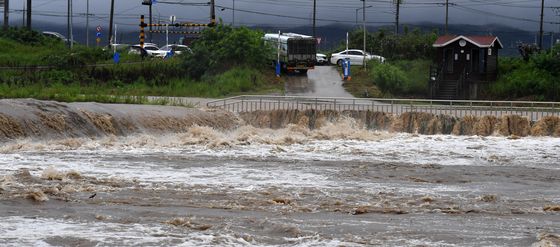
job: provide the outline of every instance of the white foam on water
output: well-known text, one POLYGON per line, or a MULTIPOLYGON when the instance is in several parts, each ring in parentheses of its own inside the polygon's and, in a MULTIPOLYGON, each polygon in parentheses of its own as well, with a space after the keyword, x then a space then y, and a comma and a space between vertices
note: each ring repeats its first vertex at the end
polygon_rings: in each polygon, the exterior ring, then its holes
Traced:
MULTIPOLYGON (((225 186, 231 186, 241 190, 249 190, 264 186, 299 187, 336 187, 357 186, 350 181, 338 185, 335 174, 345 165, 334 167, 322 166, 320 172, 306 166, 307 161, 347 161, 404 163, 417 165, 430 164, 449 166, 457 165, 472 166, 511 166, 534 167, 549 169, 560 169, 560 138, 542 137, 529 137, 516 140, 511 140, 504 137, 475 137, 438 135, 434 136, 418 136, 407 134, 398 134, 386 139, 377 141, 335 140, 311 140, 301 144, 283 145, 260 144, 238 145, 216 148, 205 145, 181 145, 170 136, 159 137, 145 136, 82 141, 82 146, 62 149, 56 145, 52 148, 43 144, 29 143, 41 147, 41 151, 33 150, 4 152, 0 157, 0 175, 6 175, 22 168, 30 169, 32 174, 38 175, 50 165, 59 170, 76 170, 87 176, 133 179, 148 183, 225 186), (204 159, 210 160, 206 165, 204 159)), ((427 192, 462 191, 464 187, 438 186, 431 186, 427 192)), ((361 184, 373 190, 383 190, 388 184, 361 184)), ((399 188, 401 192, 414 191, 418 193, 420 188, 416 186, 410 188, 400 185, 392 188, 399 188)))
MULTIPOLYGON (((0 217, 0 246, 58 246, 60 241, 65 239, 71 243, 76 243, 73 241, 90 242, 97 246, 133 246, 137 245, 146 246, 222 246, 226 247, 249 246, 274 246, 269 244, 259 243, 254 240, 250 242, 232 233, 221 233, 210 231, 192 231, 187 228, 155 223, 149 224, 125 224, 101 222, 81 221, 63 219, 14 216, 10 217, 0 217), (48 244, 54 242, 54 245, 48 244)), ((326 239, 316 235, 297 238, 284 239, 289 246, 312 247, 359 246, 363 245, 336 239, 326 239)))

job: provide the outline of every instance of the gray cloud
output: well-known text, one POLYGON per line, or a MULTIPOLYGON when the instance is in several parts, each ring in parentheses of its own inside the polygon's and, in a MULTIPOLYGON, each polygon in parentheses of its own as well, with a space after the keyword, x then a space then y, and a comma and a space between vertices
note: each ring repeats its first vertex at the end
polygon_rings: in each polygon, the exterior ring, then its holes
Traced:
MULTIPOLYGON (((450 2, 456 4, 450 7, 450 23, 455 24, 463 23, 476 25, 495 24, 501 24, 531 30, 538 30, 538 23, 540 12, 540 1, 514 0, 510 1, 500 0, 456 0, 450 2)), ((262 24, 284 27, 295 25, 307 25, 311 24, 313 0, 285 0, 281 1, 267 0, 235 0, 236 10, 235 15, 237 24, 253 25, 262 24)), ((318 12, 317 10, 318 25, 324 25, 334 23, 342 23, 353 24, 356 19, 356 9, 362 7, 362 2, 358 0, 317 0, 318 12)), ((443 0, 404 0, 401 10, 401 23, 411 23, 424 22, 443 23, 445 17, 444 6, 431 3, 443 3, 443 0)), ((167 20, 170 15, 176 15, 179 21, 208 22, 209 18, 209 6, 193 6, 165 4, 163 0, 153 7, 154 18, 163 21, 167 20)), ((67 6, 67 0, 33 0, 34 20, 64 23, 67 6)), ((141 14, 148 15, 148 7, 141 5, 141 0, 115 0, 116 23, 132 28, 137 25, 141 14)), ((393 22, 395 7, 387 0, 367 0, 367 5, 366 18, 370 25, 380 25, 393 22)), ((91 25, 98 25, 107 26, 110 7, 110 0, 90 0, 90 13, 94 14, 90 20, 91 25)), ((233 0, 216 0, 216 4, 223 7, 217 8, 217 17, 227 23, 232 23, 232 14, 233 0)), ((74 11, 77 16, 74 20, 75 25, 85 24, 86 0, 73 0, 74 11)), ((560 18, 548 7, 545 12, 545 21, 552 22, 560 22, 560 18)), ((25 0, 11 0, 11 8, 21 10, 25 0)), ((193 3, 203 3, 209 0, 166 0, 170 2, 193 3)), ((545 24, 545 31, 558 31, 559 24, 545 24)), ((546 6, 560 6, 560 0, 547 0, 546 6)), ((22 13, 11 13, 12 20, 21 18, 22 13)), ((361 11, 358 16, 361 22, 361 11)))

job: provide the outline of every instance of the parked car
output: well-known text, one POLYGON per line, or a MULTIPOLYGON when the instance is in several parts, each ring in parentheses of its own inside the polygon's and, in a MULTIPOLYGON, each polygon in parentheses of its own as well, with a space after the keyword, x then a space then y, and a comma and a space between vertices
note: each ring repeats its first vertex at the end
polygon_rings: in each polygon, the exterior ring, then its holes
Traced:
POLYGON ((324 65, 328 63, 328 60, 327 55, 319 53, 317 53, 316 56, 316 63, 319 65, 324 65))
POLYGON ((157 57, 166 57, 164 56, 168 53, 167 52, 159 49, 156 45, 150 43, 146 43, 148 44, 145 44, 143 50, 139 44, 137 45, 130 46, 128 53, 131 54, 136 54, 140 55, 145 51, 146 56, 157 57))
POLYGON ((172 50, 175 54, 180 55, 184 53, 192 53, 192 50, 187 46, 185 45, 172 44, 161 47, 160 50, 168 52, 172 50))
MULTIPOLYGON (((48 37, 57 39, 63 41, 64 43, 68 43, 70 41, 65 36, 57 32, 49 31, 43 31, 42 33, 43 35, 48 37)), ((77 42, 73 40, 72 39, 73 44, 77 44, 77 42)))
POLYGON ((366 52, 365 54, 362 50, 353 49, 349 49, 351 50, 345 50, 337 53, 333 53, 330 60, 331 64, 337 64, 340 66, 345 59, 350 59, 351 64, 354 65, 363 65, 364 57, 364 53, 365 55, 365 60, 367 61, 372 60, 376 60, 382 63, 385 62, 385 58, 381 56, 376 55, 372 55, 366 52))
POLYGON ((108 50, 112 51, 115 50, 119 52, 125 52, 130 49, 131 45, 127 44, 110 44, 112 45, 105 46, 102 48, 104 51, 108 51, 108 50))

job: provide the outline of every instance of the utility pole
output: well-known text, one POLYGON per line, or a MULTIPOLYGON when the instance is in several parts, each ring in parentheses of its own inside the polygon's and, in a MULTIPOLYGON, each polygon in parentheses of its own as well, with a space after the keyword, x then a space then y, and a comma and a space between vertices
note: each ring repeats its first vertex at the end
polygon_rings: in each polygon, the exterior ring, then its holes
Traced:
POLYGON ((363 1, 363 50, 364 54, 363 59, 363 67, 366 71, 367 70, 366 53, 366 26, 365 22, 366 18, 365 16, 366 4, 365 0, 361 0, 363 1))
POLYGON ((69 19, 69 37, 66 38, 70 39, 68 41, 72 50, 74 41, 73 36, 73 4, 72 0, 70 0, 70 4, 69 6, 70 10, 69 19))
MULTIPOLYGON (((68 0, 67 5, 67 38, 70 39, 71 33, 71 1, 73 0, 68 0)), ((67 44, 71 49, 71 42, 66 41, 69 43, 67 44)))
POLYGON ((116 0, 111 0, 110 18, 109 29, 108 40, 108 44, 111 45, 112 43, 112 34, 113 30, 114 12, 114 1, 116 0))
POLYGON ((550 34, 550 48, 552 52, 552 48, 554 47, 554 32, 551 31, 550 34))
POLYGON ((316 0, 314 0, 313 3, 313 37, 316 38, 316 0))
POLYGON ((396 22, 395 27, 395 34, 398 35, 399 33, 399 20, 400 8, 400 4, 401 0, 395 0, 396 2, 396 17, 395 24, 396 22))
POLYGON ((86 46, 89 47, 89 0, 87 0, 86 3, 86 46))
POLYGON ((152 36, 153 38, 152 27, 152 4, 153 4, 150 0, 149 9, 149 37, 150 43, 153 43, 152 36))
POLYGON ((211 0, 210 5, 211 3, 210 11, 210 15, 211 19, 210 21, 212 25, 212 26, 216 24, 215 7, 215 0, 211 0))
POLYGON ((543 49, 542 42, 543 44, 543 28, 544 10, 544 0, 541 0, 541 10, 540 23, 539 40, 539 49, 543 49))
MULTIPOLYGON (((556 7, 554 8, 553 9, 553 10, 556 14, 557 15, 560 17, 560 7, 556 7)), ((560 35, 560 21, 559 23, 558 32, 560 35)))
POLYGON ((445 34, 448 34, 448 23, 449 15, 448 17, 449 11, 449 4, 448 0, 446 0, 445 5, 445 10, 446 8, 445 13, 445 34))
POLYGON ((5 31, 7 31, 9 27, 9 0, 4 0, 4 23, 3 27, 5 31))
POLYGON ((27 26, 26 24, 27 29, 31 30, 32 28, 32 0, 27 0, 27 26))
POLYGON ((232 25, 234 28, 235 24, 235 0, 233 0, 233 5, 232 20, 232 25))

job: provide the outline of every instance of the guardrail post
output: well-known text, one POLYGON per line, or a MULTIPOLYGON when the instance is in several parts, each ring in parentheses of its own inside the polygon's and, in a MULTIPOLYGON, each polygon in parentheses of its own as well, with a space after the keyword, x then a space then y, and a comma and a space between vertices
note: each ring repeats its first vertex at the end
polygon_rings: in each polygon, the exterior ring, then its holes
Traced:
POLYGON ((353 99, 353 105, 352 110, 355 111, 355 99, 353 99))
POLYGON ((510 102, 510 114, 513 114, 513 102, 510 102))
POLYGON ((336 110, 336 99, 334 99, 334 106, 333 104, 334 108, 333 110, 337 111, 336 110))

